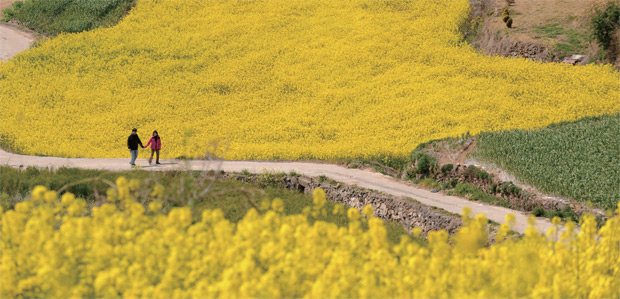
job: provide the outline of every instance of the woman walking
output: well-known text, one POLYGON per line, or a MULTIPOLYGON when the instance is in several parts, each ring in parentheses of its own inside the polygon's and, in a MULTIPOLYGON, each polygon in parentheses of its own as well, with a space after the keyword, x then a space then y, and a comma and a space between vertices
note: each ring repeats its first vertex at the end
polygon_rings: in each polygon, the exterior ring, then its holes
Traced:
POLYGON ((153 157, 153 156, 156 152, 156 164, 160 164, 159 159, 159 155, 161 147, 161 140, 159 136, 157 131, 155 130, 152 135, 152 136, 148 141, 145 147, 147 147, 151 144, 151 155, 149 159, 149 165, 151 164, 153 157))

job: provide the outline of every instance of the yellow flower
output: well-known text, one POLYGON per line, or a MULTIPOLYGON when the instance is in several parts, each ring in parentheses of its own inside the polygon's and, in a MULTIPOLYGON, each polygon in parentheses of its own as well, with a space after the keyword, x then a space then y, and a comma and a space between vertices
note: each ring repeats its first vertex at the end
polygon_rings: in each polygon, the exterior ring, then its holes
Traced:
POLYGON ((46 202, 50 203, 54 202, 58 200, 58 195, 56 191, 46 191, 44 194, 44 198, 46 202))
POLYGON ((33 200, 37 201, 41 201, 44 200, 45 193, 47 192, 47 188, 45 186, 39 185, 33 189, 32 193, 32 196, 33 200))

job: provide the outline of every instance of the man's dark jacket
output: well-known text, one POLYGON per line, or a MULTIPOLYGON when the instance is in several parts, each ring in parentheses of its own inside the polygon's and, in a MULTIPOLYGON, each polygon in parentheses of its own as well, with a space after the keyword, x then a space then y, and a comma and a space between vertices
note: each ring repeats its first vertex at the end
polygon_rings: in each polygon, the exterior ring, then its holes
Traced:
POLYGON ((137 134, 131 134, 128 139, 127 144, 128 148, 131 150, 138 150, 138 145, 144 147, 140 139, 137 134))

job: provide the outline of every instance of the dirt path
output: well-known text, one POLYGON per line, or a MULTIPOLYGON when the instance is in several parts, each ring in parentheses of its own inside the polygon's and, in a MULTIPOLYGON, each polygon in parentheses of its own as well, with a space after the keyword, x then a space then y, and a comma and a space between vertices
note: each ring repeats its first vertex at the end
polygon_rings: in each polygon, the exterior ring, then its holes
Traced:
POLYGON ((14 28, 8 25, 0 23, 0 60, 6 60, 20 52, 30 48, 30 43, 34 40, 34 36, 31 34, 14 28))
MULTIPOLYGON (((268 172, 289 172, 293 171, 300 174, 317 177, 323 175, 336 181, 378 191, 395 196, 411 198, 423 204, 439 208, 452 213, 460 214, 464 207, 470 207, 474 214, 485 214, 489 219, 503 224, 506 214, 513 213, 516 217, 516 231, 524 232, 527 225, 527 214, 497 206, 492 206, 481 203, 469 201, 465 199, 431 192, 378 173, 359 169, 350 169, 336 165, 302 162, 274 162, 252 161, 202 161, 198 160, 184 161, 169 160, 158 166, 145 166, 140 169, 152 171, 161 171, 178 169, 209 170, 232 172, 240 172, 244 170, 255 173, 268 172)), ((88 169, 99 169, 115 171, 130 170, 129 159, 93 159, 26 156, 8 153, 0 149, 0 165, 7 165, 13 167, 26 167, 31 166, 56 168, 61 167, 68 167, 88 169)), ((540 217, 537 222, 538 231, 545 232, 552 225, 548 220, 540 217)), ((138 159, 138 165, 147 165, 146 159, 138 159)))
MULTIPOLYGON (((223 170, 227 172, 239 172, 246 170, 255 173, 268 171, 277 172, 289 172, 293 171, 300 174, 317 177, 323 175, 340 182, 386 193, 395 196, 411 198, 425 205, 436 207, 459 215, 464 207, 470 207, 474 214, 485 214, 489 219, 503 224, 506 214, 513 213, 516 217, 515 231, 523 233, 527 225, 527 214, 517 211, 470 201, 460 198, 431 192, 412 185, 375 172, 355 169, 350 169, 336 165, 300 162, 226 161, 217 162, 195 161, 168 161, 159 166, 151 166, 143 167, 144 170, 157 171, 172 170, 181 168, 196 170, 223 170)), ((127 159, 96 159, 44 157, 17 155, 0 150, 0 165, 7 165, 13 167, 26 167, 30 166, 55 168, 64 167, 70 167, 86 169, 98 169, 115 171, 131 169, 127 159)), ((5 60, 22 51, 28 49, 33 36, 5 25, 0 25, 0 59, 5 60)), ((538 231, 544 232, 552 226, 548 219, 539 218, 537 224, 538 231)), ((146 165, 145 159, 139 159, 138 164, 146 165)))

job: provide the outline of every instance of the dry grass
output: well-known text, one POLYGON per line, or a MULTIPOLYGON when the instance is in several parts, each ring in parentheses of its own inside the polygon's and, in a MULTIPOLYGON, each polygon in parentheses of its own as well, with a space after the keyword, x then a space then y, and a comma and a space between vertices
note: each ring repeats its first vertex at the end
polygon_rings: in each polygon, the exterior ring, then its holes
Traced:
POLYGON ((493 13, 486 28, 490 33, 508 37, 513 40, 544 45, 549 47, 562 56, 566 56, 574 54, 582 54, 592 57, 599 51, 594 41, 590 37, 591 33, 590 18, 595 8, 611 0, 516 0, 514 5, 508 6, 505 0, 496 0, 493 6, 493 13), (507 29, 500 16, 501 10, 506 7, 509 9, 513 22, 513 29, 507 29))

